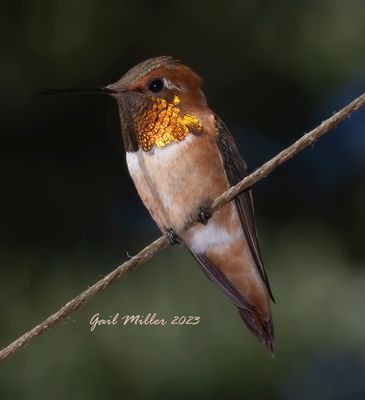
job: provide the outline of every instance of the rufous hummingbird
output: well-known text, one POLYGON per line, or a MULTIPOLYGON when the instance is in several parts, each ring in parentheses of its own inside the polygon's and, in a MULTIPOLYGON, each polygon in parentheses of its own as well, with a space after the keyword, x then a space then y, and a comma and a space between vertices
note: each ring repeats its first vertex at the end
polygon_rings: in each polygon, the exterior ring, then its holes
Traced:
POLYGON ((141 199, 162 232, 166 234, 171 244, 182 243, 188 248, 206 274, 232 301, 249 330, 272 352, 274 336, 270 302, 273 297, 260 253, 256 228, 251 190, 245 190, 232 201, 210 216, 209 207, 214 199, 247 176, 247 167, 240 155, 233 138, 221 119, 208 107, 206 99, 201 89, 202 79, 188 67, 170 57, 163 56, 147 60, 133 67, 115 83, 94 89, 51 90, 43 93, 72 93, 85 92, 111 95, 117 101, 128 168, 141 199), (200 222, 185 230, 192 221, 200 222))

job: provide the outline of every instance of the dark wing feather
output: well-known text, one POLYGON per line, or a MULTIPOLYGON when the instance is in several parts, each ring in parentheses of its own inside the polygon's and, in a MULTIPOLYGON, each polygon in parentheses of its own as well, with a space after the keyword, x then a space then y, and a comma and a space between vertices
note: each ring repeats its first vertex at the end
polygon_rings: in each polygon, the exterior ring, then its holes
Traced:
POLYGON ((222 291, 238 308, 244 310, 246 313, 250 313, 254 312, 254 307, 251 306, 237 290, 233 285, 219 269, 203 254, 198 254, 191 252, 196 259, 200 265, 203 271, 207 276, 211 280, 218 285, 218 286, 222 291))
MULTIPOLYGON (((264 267, 260 252, 254 215, 253 201, 251 189, 247 189, 235 198, 236 205, 243 229, 251 252, 257 268, 264 282, 272 300, 274 301, 273 295, 270 286, 264 267)), ((216 128, 217 142, 223 161, 228 180, 231 186, 235 185, 247 176, 247 165, 240 155, 233 138, 223 122, 217 115, 216 118, 216 128)))
POLYGON ((227 277, 212 263, 206 255, 202 254, 196 254, 190 250, 192 254, 196 259, 200 265, 204 273, 222 290, 224 294, 228 296, 233 303, 238 308, 238 312, 248 328, 269 350, 272 354, 274 345, 273 336, 274 335, 273 326, 271 315, 268 320, 266 320, 260 317, 255 308, 250 304, 246 300, 237 290, 227 277))

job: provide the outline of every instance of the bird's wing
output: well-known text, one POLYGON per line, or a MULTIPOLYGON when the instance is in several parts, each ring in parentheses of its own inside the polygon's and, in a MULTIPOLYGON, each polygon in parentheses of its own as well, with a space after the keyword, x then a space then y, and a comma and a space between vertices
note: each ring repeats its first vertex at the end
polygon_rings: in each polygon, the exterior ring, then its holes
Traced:
POLYGON ((193 255, 200 265, 203 271, 207 276, 211 280, 218 285, 218 286, 222 291, 233 303, 237 308, 246 312, 254 312, 255 308, 246 301, 246 300, 238 291, 234 286, 220 270, 210 261, 208 257, 203 254, 198 254, 190 250, 193 255))
MULTIPOLYGON (((256 227, 254 215, 253 199, 251 190, 247 189, 238 195, 234 200, 236 205, 244 233, 254 260, 257 269, 268 291, 272 300, 274 300, 266 272, 265 271, 259 247, 256 227)), ((247 165, 240 155, 234 140, 224 123, 217 115, 216 118, 216 138, 218 147, 223 160, 228 181, 231 186, 235 185, 247 176, 247 165)))

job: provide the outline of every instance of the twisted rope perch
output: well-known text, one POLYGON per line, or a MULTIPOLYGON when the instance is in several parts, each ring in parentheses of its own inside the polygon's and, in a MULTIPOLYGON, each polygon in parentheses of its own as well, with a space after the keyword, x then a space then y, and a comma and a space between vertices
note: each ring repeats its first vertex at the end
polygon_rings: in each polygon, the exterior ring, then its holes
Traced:
MULTIPOLYGON (((169 243, 165 236, 162 236, 147 246, 136 255, 116 268, 116 269, 74 298, 67 303, 57 311, 32 329, 28 331, 0 351, 0 362, 4 362, 14 353, 31 342, 35 338, 43 333, 77 310, 100 292, 152 257, 158 252, 168 247, 169 243)), ((283 150, 237 184, 226 191, 213 201, 210 209, 214 212, 225 205, 240 193, 268 175, 279 166, 291 158, 317 140, 323 135, 336 126, 365 104, 365 92, 363 94, 312 130, 303 136, 290 146, 283 150)))

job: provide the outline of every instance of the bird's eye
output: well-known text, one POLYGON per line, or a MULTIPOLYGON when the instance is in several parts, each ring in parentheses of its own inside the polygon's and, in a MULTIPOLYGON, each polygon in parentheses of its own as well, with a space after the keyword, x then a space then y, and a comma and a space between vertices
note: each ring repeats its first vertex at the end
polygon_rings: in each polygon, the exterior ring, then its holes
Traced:
POLYGON ((156 93, 160 92, 164 87, 164 81, 161 79, 154 79, 149 83, 148 88, 151 92, 156 93))

